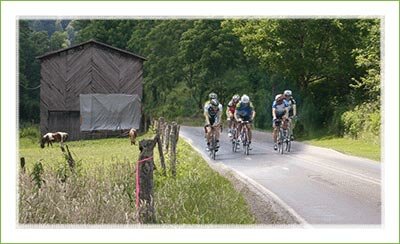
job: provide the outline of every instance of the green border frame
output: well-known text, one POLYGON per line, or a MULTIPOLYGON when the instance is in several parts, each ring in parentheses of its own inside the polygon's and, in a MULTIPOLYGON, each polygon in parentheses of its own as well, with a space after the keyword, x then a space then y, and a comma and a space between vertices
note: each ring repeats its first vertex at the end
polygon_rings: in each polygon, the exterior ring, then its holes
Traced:
MULTIPOLYGON (((38 1, 34 0, 0 0, 0 11, 2 7, 2 2, 111 2, 108 0, 56 0, 58 1, 50 0, 42 0, 38 1)), ((346 2, 349 0, 322 0, 324 1, 316 0, 308 0, 304 1, 300 0, 282 0, 278 2, 346 2)), ((383 0, 379 1, 373 0, 353 0, 351 1, 358 2, 400 2, 399 0, 383 0)), ((180 2, 211 2, 214 0, 193 0, 189 1, 183 0, 174 0, 180 2)), ((3 228, 1 228, 3 224, 0 218, 0 243, 6 243, 2 241, 3 228)), ((2 105, 2 97, 1 93, 2 89, 2 81, 0 76, 0 109, 2 105)), ((244 2, 246 1, 240 0, 217 0, 224 2, 244 2)), ((0 180, 0 216, 1 214, 1 206, 2 194, 1 195, 2 184, 0 180)), ((149 2, 169 2, 169 0, 146 0, 149 2)), ((117 0, 116 2, 134 2, 137 0, 117 0)), ((4 130, 1 123, 2 115, 2 111, 0 114, 0 131, 4 130)), ((287 244, 306 243, 308 242, 286 242, 281 244, 287 244)), ((273 2, 275 1, 255 0, 251 1, 258 2, 273 2)), ((78 243, 80 242, 56 242, 61 244, 78 243)), ((398 233, 398 242, 391 242, 394 243, 400 243, 400 230, 398 233)), ((337 242, 322 242, 329 244, 342 244, 337 242)), ((0 157, 2 153, 1 140, 0 141, 0 157)), ((98 242, 83 242, 86 244, 94 244, 98 242)), ((200 244, 205 242, 189 242, 195 244, 200 244)), ((364 242, 350 242, 356 244, 361 244, 364 242)), ((398 6, 398 14, 400 11, 400 3, 398 6)), ((400 157, 400 147, 397 155, 400 157)), ((2 61, 0 58, 0 65, 2 68, 2 61)), ((0 164, 0 176, 1 174, 2 168, 0 164)), ((400 181, 398 177, 398 183, 400 189, 400 181)), ((397 71, 399 73, 400 68, 400 64, 397 71)), ((152 242, 147 244, 159 243, 157 242, 152 242)), ((1 19, 0 17, 0 30, 1 28, 1 19)), ((0 49, 2 44, 0 38, 0 49)), ((2 69, 1 67, 0 74, 1 76, 2 69)), ((400 212, 399 214, 398 219, 400 219, 400 212)), ((224 244, 228 242, 224 242, 220 244, 224 244)), ((45 243, 52 243, 50 242, 42 242, 45 243)), ((124 242, 116 242, 119 243, 126 243, 124 242)), ((400 194, 399 196, 399 203, 400 201, 400 194)), ((400 93, 400 87, 399 89, 399 95, 400 93)), ((398 111, 400 113, 400 107, 398 111)), ((398 136, 400 137, 400 131, 398 136)), ((18 241, 14 243, 19 243, 18 241)), ((318 243, 317 241, 313 243, 318 243)), ((400 169, 399 174, 400 176, 400 169)))

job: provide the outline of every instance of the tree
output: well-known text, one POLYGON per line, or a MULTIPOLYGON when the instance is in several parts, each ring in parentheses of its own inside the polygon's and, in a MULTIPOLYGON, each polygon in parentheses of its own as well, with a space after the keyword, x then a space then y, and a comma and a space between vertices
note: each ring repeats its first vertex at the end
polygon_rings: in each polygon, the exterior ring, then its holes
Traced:
POLYGON ((230 29, 223 28, 221 25, 221 20, 196 20, 191 28, 183 34, 180 43, 180 49, 179 54, 181 62, 183 65, 184 76, 188 84, 193 90, 193 96, 196 99, 198 108, 202 108, 203 103, 206 98, 206 94, 212 91, 216 91, 220 98, 221 102, 225 102, 226 96, 228 95, 227 88, 232 81, 224 73, 237 68, 243 62, 244 58, 241 45, 238 38, 234 36, 230 29))
POLYGON ((40 74, 40 64, 36 57, 36 56, 44 54, 49 49, 47 32, 43 31, 39 32, 32 31, 29 21, 21 20, 19 23, 19 43, 18 47, 19 53, 19 117, 22 122, 30 122, 32 121, 39 122, 39 96, 40 74))
POLYGON ((55 50, 63 48, 67 48, 70 44, 68 38, 68 34, 65 32, 55 31, 57 32, 54 32, 50 39, 50 48, 51 50, 55 50))
POLYGON ((230 27, 243 44, 245 53, 251 57, 257 58, 270 77, 279 77, 278 84, 271 80, 273 91, 276 85, 283 84, 295 91, 303 100, 305 106, 300 106, 300 111, 304 117, 310 119, 305 124, 308 131, 327 126, 340 102, 345 102, 351 90, 350 85, 352 78, 358 75, 352 52, 359 40, 359 33, 355 24, 357 20, 345 19, 341 20, 337 19, 267 19, 263 20, 233 20, 225 21, 224 25, 230 27))
POLYGON ((361 41, 361 45, 353 51, 354 56, 356 61, 355 63, 357 67, 363 70, 363 75, 359 79, 355 78, 354 83, 350 85, 363 95, 365 100, 373 101, 375 103, 380 104, 380 79, 381 81, 380 72, 380 19, 373 19, 371 20, 358 20, 357 25, 360 29, 362 33, 363 37, 361 41), (365 95, 367 95, 367 99, 365 99, 365 95))

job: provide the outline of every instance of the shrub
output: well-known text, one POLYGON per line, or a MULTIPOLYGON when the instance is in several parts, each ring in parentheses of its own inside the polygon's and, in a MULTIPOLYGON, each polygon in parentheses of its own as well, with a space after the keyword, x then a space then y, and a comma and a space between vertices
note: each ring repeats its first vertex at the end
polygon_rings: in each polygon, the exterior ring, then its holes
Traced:
POLYGON ((32 125, 25 126, 20 128, 20 138, 27 138, 31 139, 38 140, 38 138, 40 138, 39 126, 31 124, 32 125))
POLYGON ((341 119, 343 123, 345 135, 349 136, 354 139, 360 139, 373 142, 379 144, 380 140, 380 132, 381 120, 380 111, 379 107, 372 103, 363 103, 363 104, 356 106, 353 110, 347 111, 342 115, 341 119))

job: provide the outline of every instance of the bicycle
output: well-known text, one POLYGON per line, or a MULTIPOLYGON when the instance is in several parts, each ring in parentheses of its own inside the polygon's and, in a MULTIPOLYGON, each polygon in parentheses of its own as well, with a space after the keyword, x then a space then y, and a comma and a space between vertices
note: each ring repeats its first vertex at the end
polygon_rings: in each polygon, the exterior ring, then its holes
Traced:
POLYGON ((244 153, 245 155, 249 155, 250 148, 248 147, 250 146, 249 142, 249 138, 247 124, 251 123, 248 121, 241 121, 242 126, 240 136, 243 145, 244 153))
POLYGON ((286 125, 284 129, 282 125, 283 124, 281 119, 277 119, 275 123, 278 128, 278 136, 277 140, 278 144, 278 153, 283 154, 284 151, 290 152, 291 147, 290 132, 289 132, 287 124, 286 125))
POLYGON ((235 152, 237 151, 237 148, 239 143, 237 139, 237 123, 235 119, 233 122, 232 130, 231 128, 230 132, 232 135, 231 144, 232 142, 232 151, 235 152))
POLYGON ((217 153, 219 147, 217 145, 216 130, 219 129, 220 126, 218 125, 210 125, 211 129, 211 141, 209 146, 209 150, 210 156, 214 161, 215 159, 216 155, 216 151, 217 153))

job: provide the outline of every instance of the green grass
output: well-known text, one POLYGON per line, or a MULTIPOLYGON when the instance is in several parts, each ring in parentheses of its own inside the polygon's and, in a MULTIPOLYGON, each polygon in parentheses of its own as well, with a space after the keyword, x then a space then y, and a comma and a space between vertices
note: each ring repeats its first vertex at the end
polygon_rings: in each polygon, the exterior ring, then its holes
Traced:
MULTIPOLYGON (((77 164, 77 174, 70 172, 64 156, 56 142, 52 147, 40 148, 37 136, 32 130, 25 134, 21 132, 19 156, 26 158, 26 173, 19 173, 19 223, 79 224, 122 224, 135 223, 134 188, 135 190, 134 166, 139 154, 138 146, 131 146, 128 138, 114 138, 94 140, 71 141, 67 144, 77 164), (32 173, 37 162, 42 162, 44 173, 40 176, 45 182, 39 190, 35 184, 32 173)), ((254 224, 255 220, 242 196, 236 192, 230 182, 212 170, 204 160, 183 140, 179 140, 177 159, 177 175, 175 179, 168 173, 165 177, 160 171, 161 167, 159 163, 158 150, 154 150, 155 162, 158 169, 154 174, 155 183, 154 194, 157 224, 254 224)), ((154 137, 150 133, 138 138, 139 139, 154 137)), ((167 155, 166 159, 167 169, 169 166, 169 160, 167 155)))
POLYGON ((324 137, 313 139, 309 139, 304 141, 304 142, 317 146, 334 149, 340 152, 356 156, 363 157, 377 161, 380 161, 380 145, 375 144, 360 140, 356 140, 348 138, 328 137, 324 137))

